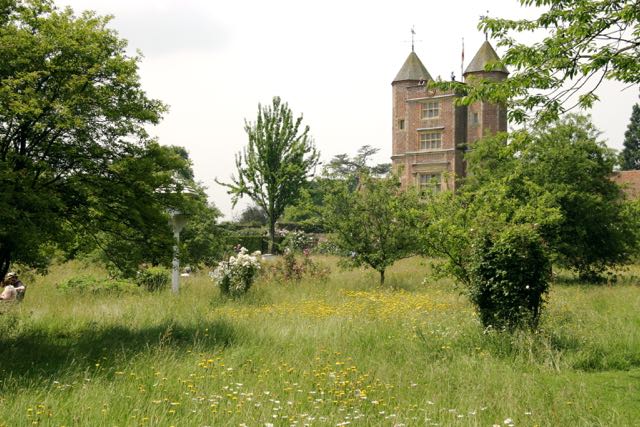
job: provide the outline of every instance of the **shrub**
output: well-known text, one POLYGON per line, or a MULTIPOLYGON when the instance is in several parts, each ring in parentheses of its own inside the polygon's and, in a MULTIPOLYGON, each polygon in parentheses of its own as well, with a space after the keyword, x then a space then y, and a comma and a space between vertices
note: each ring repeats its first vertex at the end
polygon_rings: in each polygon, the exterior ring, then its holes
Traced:
POLYGON ((141 289, 134 284, 124 280, 115 279, 99 279, 93 276, 79 276, 57 285, 57 289, 67 293, 83 295, 110 295, 139 294, 141 289))
POLYGON ((161 267, 149 267, 138 271, 135 282, 138 286, 142 287, 151 292, 163 290, 167 287, 171 279, 171 272, 167 268, 161 267))
POLYGON ((311 259, 309 250, 305 249, 301 260, 296 256, 294 252, 290 250, 286 250, 281 259, 268 267, 267 271, 270 279, 279 282, 298 282, 305 278, 309 278, 323 280, 327 278, 330 273, 330 269, 315 262, 311 259))
POLYGON ((266 247, 266 243, 267 239, 264 235, 241 235, 239 236, 235 236, 232 240, 242 247, 248 248, 246 249, 251 252, 258 251, 262 251, 266 247))
POLYGON ((242 247, 237 255, 230 257, 228 261, 221 261, 218 266, 209 276, 219 285, 222 294, 228 295, 236 297, 244 294, 249 290, 253 283, 257 274, 261 267, 258 258, 262 255, 257 251, 249 255, 247 249, 242 247))
POLYGON ((320 238, 315 248, 314 252, 318 254, 325 255, 331 255, 345 257, 349 256, 349 252, 342 249, 332 241, 325 238, 320 238))
POLYGON ((525 327, 536 328, 538 323, 551 275, 551 264, 546 254, 541 240, 537 233, 529 227, 520 226, 509 228, 495 237, 484 235, 474 247, 470 268, 469 287, 470 299, 475 304, 483 326, 509 330, 525 327))
POLYGON ((290 231, 282 230, 285 231, 284 238, 281 243, 282 250, 288 249, 292 251, 296 251, 300 252, 306 249, 308 250, 314 248, 316 244, 316 239, 312 236, 307 234, 303 231, 299 230, 294 231, 290 231))

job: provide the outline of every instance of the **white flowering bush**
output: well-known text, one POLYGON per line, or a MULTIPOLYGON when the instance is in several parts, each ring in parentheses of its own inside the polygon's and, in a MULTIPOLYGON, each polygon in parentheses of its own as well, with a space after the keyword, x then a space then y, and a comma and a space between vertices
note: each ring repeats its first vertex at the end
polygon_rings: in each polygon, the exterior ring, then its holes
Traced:
POLYGON ((260 251, 256 251, 249 255, 246 248, 242 247, 236 256, 231 256, 228 261, 221 261, 213 272, 210 273, 210 277, 218 284, 222 293, 226 295, 235 296, 239 296, 245 293, 250 289, 261 266, 259 261, 261 257, 260 251))
POLYGON ((282 247, 287 248, 294 251, 302 251, 306 249, 309 249, 315 246, 315 241, 313 237, 300 230, 301 231, 295 231, 289 232, 285 235, 283 240, 281 244, 282 247))

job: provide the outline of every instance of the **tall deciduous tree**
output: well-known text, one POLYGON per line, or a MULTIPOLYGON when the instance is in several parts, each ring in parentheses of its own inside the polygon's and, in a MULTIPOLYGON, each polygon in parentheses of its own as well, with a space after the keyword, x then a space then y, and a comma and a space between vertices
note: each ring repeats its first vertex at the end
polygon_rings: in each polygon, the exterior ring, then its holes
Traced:
POLYGON ((504 139, 496 138, 479 141, 469 156, 470 177, 463 191, 473 193, 498 182, 509 189, 507 196, 512 203, 524 205, 535 199, 546 199, 559 209, 561 220, 551 226, 540 225, 540 233, 549 245, 557 261, 579 273, 584 280, 596 280, 604 270, 627 262, 637 252, 639 231, 634 205, 625 202, 623 192, 610 178, 616 159, 614 153, 598 140, 599 133, 586 116, 569 115, 565 119, 534 129, 532 133, 521 132, 513 134, 510 144, 505 144, 504 139))
POLYGON ((415 227, 415 211, 419 210, 419 200, 417 192, 412 189, 403 190, 397 177, 378 178, 362 175, 359 186, 354 192, 346 181, 339 182, 325 199, 325 208, 324 215, 326 226, 332 234, 332 240, 342 251, 352 254, 346 261, 348 265, 358 266, 366 265, 376 270, 380 275, 380 285, 384 284, 386 269, 398 260, 414 255, 417 251, 415 227))
POLYGON ((106 26, 110 19, 88 12, 76 17, 71 9, 58 10, 50 0, 7 0, 0 7, 0 159, 0 279, 14 261, 42 268, 47 263, 47 249, 54 245, 73 246, 88 239, 104 244, 102 237, 111 236, 110 242, 143 244, 149 248, 171 240, 163 207, 170 203, 179 203, 178 197, 155 191, 171 184, 177 171, 187 173, 189 165, 176 150, 160 146, 149 139, 144 127, 158 122, 165 108, 161 102, 149 99, 141 88, 137 71, 139 58, 125 55, 126 42, 106 26))
POLYGON ((364 145, 358 149, 357 155, 351 157, 346 154, 339 154, 334 156, 323 168, 323 174, 329 178, 338 179, 352 179, 362 174, 366 174, 379 177, 389 174, 391 170, 391 163, 386 163, 371 165, 369 164, 371 157, 379 152, 379 148, 375 148, 369 145, 364 145))
POLYGON ((279 97, 274 97, 270 106, 259 105, 256 122, 245 122, 245 128, 248 138, 248 146, 242 153, 238 153, 236 157, 237 177, 233 175, 231 184, 220 183, 228 188, 234 205, 244 196, 251 198, 267 214, 269 230, 269 251, 272 253, 275 239, 275 224, 287 206, 295 202, 319 160, 319 155, 309 134, 309 126, 302 127, 302 116, 295 118, 287 103, 283 103, 279 97))
POLYGON ((511 70, 510 77, 502 82, 486 81, 471 85, 459 83, 443 83, 449 87, 453 86, 461 93, 467 94, 462 102, 470 103, 480 100, 489 100, 507 106, 510 119, 515 122, 524 122, 535 116, 536 120, 551 121, 576 106, 589 107, 598 99, 596 90, 604 79, 616 80, 634 85, 640 83, 640 1, 632 0, 517 0, 524 6, 534 6, 542 9, 542 13, 534 19, 506 19, 483 17, 478 27, 499 42, 498 46, 506 49, 501 62, 511 70), (517 36, 522 33, 534 33, 533 37, 543 34, 540 41, 530 44, 518 42, 517 36))
POLYGON ((623 170, 631 170, 640 169, 640 104, 635 104, 633 107, 629 125, 625 134, 624 147, 621 153, 621 165, 623 170))

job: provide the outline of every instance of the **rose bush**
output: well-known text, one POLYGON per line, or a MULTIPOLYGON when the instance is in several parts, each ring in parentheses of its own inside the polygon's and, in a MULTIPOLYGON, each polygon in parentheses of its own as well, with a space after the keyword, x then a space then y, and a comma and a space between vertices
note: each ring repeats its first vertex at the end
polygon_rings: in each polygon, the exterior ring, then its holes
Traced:
POLYGON ((236 256, 232 256, 226 261, 221 261, 213 272, 210 273, 210 277, 217 283, 223 295, 238 296, 245 294, 251 287, 261 267, 260 262, 261 255, 260 251, 256 251, 249 255, 246 248, 242 247, 236 256))

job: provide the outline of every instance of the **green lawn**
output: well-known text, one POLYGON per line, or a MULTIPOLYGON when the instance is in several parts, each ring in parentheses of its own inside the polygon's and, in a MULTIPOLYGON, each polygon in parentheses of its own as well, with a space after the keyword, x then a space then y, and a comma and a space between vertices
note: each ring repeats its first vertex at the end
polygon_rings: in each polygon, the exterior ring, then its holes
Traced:
POLYGON ((340 272, 332 258, 319 259, 333 269, 328 280, 285 285, 259 281, 246 297, 237 301, 222 299, 205 272, 187 279, 178 298, 167 292, 118 298, 106 296, 71 296, 56 289, 54 285, 75 275, 103 273, 91 266, 75 263, 54 267, 48 276, 33 281, 22 305, 0 307, 0 425, 103 426, 155 425, 161 426, 368 425, 374 426, 453 425, 491 426, 497 424, 565 426, 584 425, 621 426, 640 425, 640 291, 637 268, 629 270, 617 286, 586 286, 565 281, 553 285, 541 331, 537 334, 483 334, 471 307, 450 282, 424 279, 429 267, 416 258, 398 264, 388 272, 388 288, 377 288, 378 274, 368 270, 340 272))

